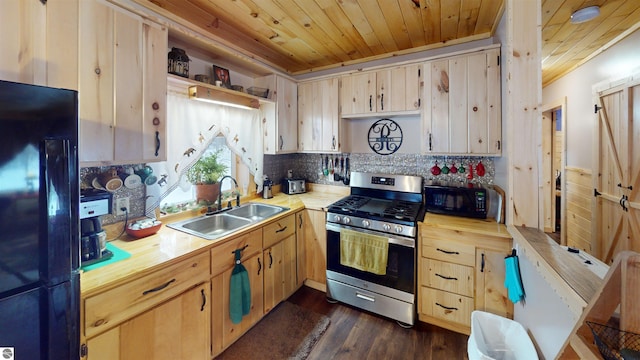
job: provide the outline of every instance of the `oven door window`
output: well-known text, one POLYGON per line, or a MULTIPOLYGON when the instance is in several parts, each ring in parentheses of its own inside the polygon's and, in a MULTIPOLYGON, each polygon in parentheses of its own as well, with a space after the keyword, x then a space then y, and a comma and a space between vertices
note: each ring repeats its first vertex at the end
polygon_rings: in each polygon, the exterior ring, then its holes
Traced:
MULTIPOLYGON (((327 269, 365 281, 387 287, 413 294, 415 291, 415 248, 389 242, 388 257, 386 275, 379 275, 346 266, 340 264, 340 233, 332 230, 327 230, 327 269)), ((385 234, 377 233, 377 235, 387 236, 385 234)))

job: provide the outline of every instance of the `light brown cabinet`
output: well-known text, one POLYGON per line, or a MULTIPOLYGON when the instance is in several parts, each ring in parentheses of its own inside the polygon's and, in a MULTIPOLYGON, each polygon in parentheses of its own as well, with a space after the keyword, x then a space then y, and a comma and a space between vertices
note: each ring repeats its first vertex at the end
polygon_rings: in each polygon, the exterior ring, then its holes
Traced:
POLYGON ((265 77, 254 80, 255 85, 271 89, 273 102, 269 103, 265 102, 261 104, 260 109, 263 117, 264 151, 265 154, 276 154, 297 152, 298 146, 298 123, 297 84, 293 81, 278 75, 270 75, 265 77))
POLYGON ((420 320, 461 333, 470 334, 471 311, 476 310, 488 311, 509 318, 513 318, 513 304, 508 300, 507 291, 504 285, 504 257, 510 253, 511 240, 503 237, 452 229, 446 229, 420 225, 420 237, 418 285, 418 314, 420 320))
POLYGON ((79 102, 80 125, 80 160, 84 166, 151 162, 166 160, 166 65, 168 36, 166 28, 125 10, 98 0, 80 1, 79 12, 79 44, 78 89, 82 95, 79 102))
POLYGON ((326 217, 326 213, 320 210, 306 209, 302 211, 304 243, 306 254, 304 258, 306 265, 305 271, 307 280, 305 284, 318 289, 325 290, 326 284, 326 231, 325 227, 326 217))
POLYGON ((108 331, 91 339, 87 343, 89 350, 87 360, 181 359, 208 359, 210 355, 209 341, 210 335, 210 308, 208 303, 211 299, 210 290, 210 283, 206 282, 195 287, 150 310, 135 317, 108 331))
POLYGON ((10 81, 77 90, 78 42, 72 40, 78 38, 78 0, 53 1, 49 2, 13 0, 0 1, 0 33, 2 33, 2 52, 0 52, 0 79, 10 81))
POLYGON ((163 358, 156 351, 172 346, 174 358, 182 358, 192 353, 195 359, 197 354, 209 355, 209 329, 210 309, 208 303, 210 298, 209 273, 209 253, 201 253, 184 260, 100 293, 94 294, 82 300, 81 310, 84 319, 80 336, 86 340, 86 347, 89 359, 116 359, 163 358), (179 340, 184 336, 188 337, 187 341, 179 340))
POLYGON ((421 98, 422 81, 421 77, 422 64, 395 67, 374 71, 345 75, 340 78, 340 117, 353 117, 392 113, 397 114, 408 112, 417 113, 421 108, 422 103, 421 98))
POLYGON ((340 152, 340 147, 339 128, 340 124, 338 110, 338 78, 332 78, 301 83, 298 86, 298 148, 299 152, 340 152))
POLYGON ((500 70, 500 48, 491 49, 429 62, 424 65, 425 103, 422 115, 424 141, 422 145, 424 153, 437 154, 501 155, 501 105, 500 70))

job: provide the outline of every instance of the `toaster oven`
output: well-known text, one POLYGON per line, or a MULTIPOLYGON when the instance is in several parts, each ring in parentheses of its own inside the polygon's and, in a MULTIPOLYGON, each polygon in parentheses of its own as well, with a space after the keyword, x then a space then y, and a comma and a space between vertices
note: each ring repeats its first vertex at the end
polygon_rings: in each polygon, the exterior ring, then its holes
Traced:
POLYGON ((306 192, 306 180, 302 179, 286 178, 282 180, 281 187, 281 191, 286 194, 298 194, 306 192))

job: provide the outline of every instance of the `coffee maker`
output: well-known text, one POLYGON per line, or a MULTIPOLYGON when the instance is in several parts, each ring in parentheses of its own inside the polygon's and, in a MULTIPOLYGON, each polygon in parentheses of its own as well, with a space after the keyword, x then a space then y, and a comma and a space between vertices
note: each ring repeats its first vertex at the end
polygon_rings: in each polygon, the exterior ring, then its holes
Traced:
POLYGON ((82 189, 80 201, 81 257, 82 266, 90 265, 99 262, 107 260, 113 256, 112 252, 106 248, 106 232, 102 229, 100 216, 109 214, 112 207, 112 194, 104 190, 92 189, 82 189))

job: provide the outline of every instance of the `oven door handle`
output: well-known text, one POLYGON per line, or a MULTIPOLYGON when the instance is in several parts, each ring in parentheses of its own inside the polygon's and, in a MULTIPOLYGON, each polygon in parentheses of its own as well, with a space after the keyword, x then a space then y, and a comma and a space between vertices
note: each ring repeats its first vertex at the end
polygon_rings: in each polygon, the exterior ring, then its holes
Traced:
POLYGON ((335 232, 340 233, 341 229, 347 229, 368 234, 380 236, 387 237, 390 244, 394 244, 406 247, 415 248, 415 241, 412 239, 408 239, 394 236, 390 234, 374 231, 367 230, 353 227, 331 223, 326 223, 326 230, 335 232))

